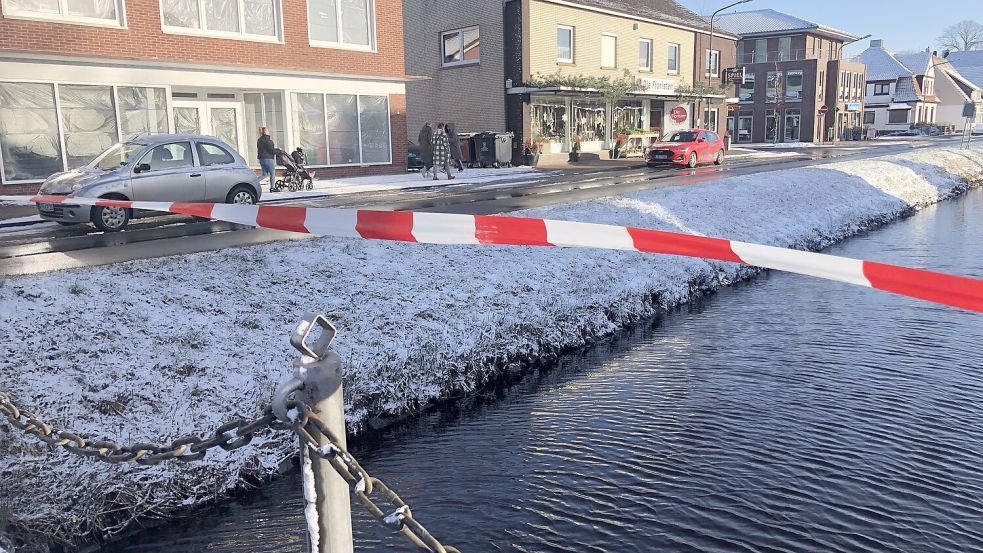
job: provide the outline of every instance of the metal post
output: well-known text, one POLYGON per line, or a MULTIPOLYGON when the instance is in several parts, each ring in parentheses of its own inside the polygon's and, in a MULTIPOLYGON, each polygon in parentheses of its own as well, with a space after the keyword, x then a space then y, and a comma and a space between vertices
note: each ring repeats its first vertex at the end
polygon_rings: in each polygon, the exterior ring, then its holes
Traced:
MULTIPOLYGON (((346 434, 340 357, 329 347, 337 331, 322 315, 307 314, 291 335, 291 344, 302 353, 294 363, 295 372, 292 378, 278 387, 273 402, 274 413, 282 420, 289 419, 286 397, 295 392, 295 399, 310 406, 333 434, 342 448, 346 448, 346 434), (308 337, 318 326, 322 331, 313 346, 308 345, 308 337)), ((308 525, 309 551, 313 553, 353 553, 353 544, 349 487, 347 482, 334 470, 329 461, 311 452, 307 442, 301 438, 300 449, 305 505, 305 517, 308 525)), ((329 440, 315 430, 307 429, 320 445, 326 445, 329 440)))

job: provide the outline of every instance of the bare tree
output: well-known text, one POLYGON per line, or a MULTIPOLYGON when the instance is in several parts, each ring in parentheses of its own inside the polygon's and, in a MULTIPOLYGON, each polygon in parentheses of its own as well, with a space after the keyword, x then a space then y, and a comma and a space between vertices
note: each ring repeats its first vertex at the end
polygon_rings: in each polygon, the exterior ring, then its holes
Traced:
POLYGON ((983 47, 983 25, 973 20, 965 20, 946 28, 943 34, 938 39, 942 47, 950 49, 963 51, 972 50, 983 47))

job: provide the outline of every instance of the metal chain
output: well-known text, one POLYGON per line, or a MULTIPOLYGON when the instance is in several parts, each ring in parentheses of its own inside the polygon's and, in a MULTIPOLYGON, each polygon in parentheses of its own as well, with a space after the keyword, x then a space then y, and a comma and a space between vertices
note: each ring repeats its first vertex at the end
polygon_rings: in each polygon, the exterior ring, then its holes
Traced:
POLYGON ((45 423, 32 413, 21 408, 7 395, 0 391, 0 411, 13 426, 35 436, 49 445, 62 447, 72 453, 111 463, 134 462, 141 465, 153 465, 171 459, 183 462, 199 460, 212 448, 217 447, 230 451, 248 445, 257 431, 268 428, 293 430, 314 454, 327 460, 338 474, 347 481, 353 492, 366 509, 388 528, 399 531, 421 550, 437 553, 461 553, 457 548, 443 545, 427 531, 421 523, 415 519, 409 506, 381 480, 370 475, 347 450, 340 446, 337 438, 306 404, 295 400, 288 402, 288 407, 300 415, 293 424, 279 422, 269 406, 260 417, 252 420, 237 418, 217 427, 212 438, 202 439, 195 435, 187 435, 176 440, 166 447, 148 443, 139 443, 124 447, 110 440, 89 440, 69 431, 57 429, 45 423), (373 499, 373 494, 391 505, 393 509, 388 515, 373 499), (328 442, 322 446, 316 435, 322 435, 328 442))
POLYGON ((238 449, 250 443, 255 433, 269 427, 281 429, 291 427, 278 422, 269 407, 259 418, 251 420, 236 418, 218 427, 210 438, 203 439, 196 435, 190 434, 177 439, 167 446, 148 443, 138 443, 127 446, 122 446, 112 441, 87 439, 69 431, 55 428, 39 419, 36 415, 19 407, 8 395, 0 392, 0 411, 12 426, 36 437, 49 445, 62 447, 72 453, 110 463, 133 462, 142 465, 155 465, 163 461, 172 459, 184 462, 199 460, 212 448, 219 447, 227 451, 238 449))
POLYGON ((431 535, 421 523, 415 519, 409 506, 390 488, 382 481, 370 475, 348 451, 340 445, 339 440, 307 405, 295 400, 287 403, 288 407, 298 413, 298 418, 292 427, 311 452, 328 461, 334 469, 350 486, 354 494, 368 511, 387 527, 399 531, 421 550, 436 553, 461 553, 457 548, 444 545, 431 535), (393 507, 388 515, 373 498, 373 493, 393 507), (316 437, 321 434, 328 442, 322 445, 316 437))

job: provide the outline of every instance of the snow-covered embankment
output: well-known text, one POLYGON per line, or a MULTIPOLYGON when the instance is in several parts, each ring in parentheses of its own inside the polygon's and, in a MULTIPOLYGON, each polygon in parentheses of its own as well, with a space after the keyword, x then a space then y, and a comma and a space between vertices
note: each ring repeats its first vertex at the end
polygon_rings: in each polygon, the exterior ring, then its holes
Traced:
MULTIPOLYGON (((0 323, 7 330, 0 367, 0 388, 53 424, 123 442, 167 442, 188 432, 204 434, 233 416, 254 417, 289 370, 293 353, 286 338, 305 310, 326 313, 340 329, 335 345, 346 364, 347 413, 352 430, 411 411, 436 399, 472 391, 504 371, 553 360, 563 349, 584 345, 636 321, 754 272, 730 263, 625 252, 572 249, 425 245, 333 239, 311 239, 0 280, 0 323)), ((983 150, 928 149, 896 156, 769 173, 528 211, 521 215, 691 232, 772 245, 815 249, 960 192, 983 179, 983 150)), ((242 451, 212 452, 200 462, 149 467, 106 465, 42 447, 35 439, 0 431, 0 495, 12 498, 14 526, 23 532, 67 542, 89 541, 131 526, 136 518, 157 516, 219 496, 248 480, 269 476, 296 445, 287 433, 262 435, 242 451)))

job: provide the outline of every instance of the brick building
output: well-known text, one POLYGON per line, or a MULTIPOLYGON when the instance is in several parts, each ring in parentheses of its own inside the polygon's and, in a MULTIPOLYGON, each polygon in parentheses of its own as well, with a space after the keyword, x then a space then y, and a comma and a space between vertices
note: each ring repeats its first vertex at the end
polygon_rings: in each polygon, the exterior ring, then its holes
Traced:
POLYGON ((1 190, 30 192, 49 174, 86 163, 109 144, 145 133, 197 132, 219 136, 255 163, 255 144, 259 126, 268 126, 278 148, 304 147, 311 166, 322 167, 321 175, 397 171, 405 169, 405 73, 400 0, 115 0, 0 0, 0 176, 1 190))
POLYGON ((857 36, 769 9, 724 14, 717 17, 716 25, 741 37, 737 45, 737 66, 745 69, 745 82, 737 87, 739 102, 728 117, 728 128, 735 142, 816 142, 838 140, 859 131, 863 112, 865 69, 864 64, 842 59, 843 44, 858 40, 857 36))

